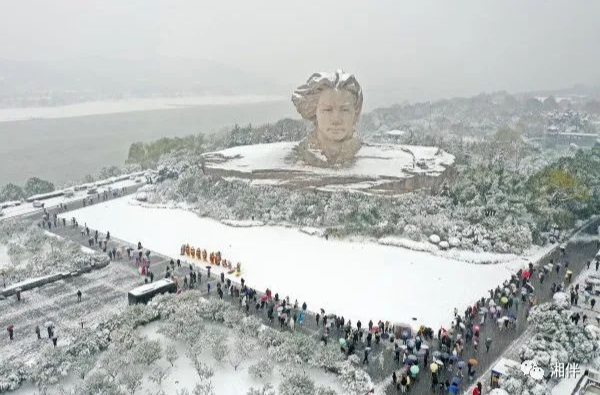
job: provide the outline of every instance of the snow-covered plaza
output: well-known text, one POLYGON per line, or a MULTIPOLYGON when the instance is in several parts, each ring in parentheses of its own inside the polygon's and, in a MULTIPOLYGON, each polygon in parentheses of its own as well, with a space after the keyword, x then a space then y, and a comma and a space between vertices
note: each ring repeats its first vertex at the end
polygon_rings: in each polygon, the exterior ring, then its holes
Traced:
POLYGON ((297 229, 275 226, 232 227, 211 219, 203 218, 183 209, 143 207, 134 203, 130 196, 77 210, 66 214, 67 218, 75 217, 80 224, 111 233, 115 237, 134 244, 138 242, 164 255, 179 258, 180 246, 185 243, 212 251, 221 251, 226 259, 242 263, 242 276, 250 286, 262 291, 269 288, 292 300, 305 301, 313 312, 321 308, 354 320, 385 320, 437 327, 451 322, 454 308, 463 309, 509 277, 511 273, 526 265, 525 259, 516 259, 494 265, 471 264, 418 251, 384 245, 362 240, 331 240, 306 234, 297 229))

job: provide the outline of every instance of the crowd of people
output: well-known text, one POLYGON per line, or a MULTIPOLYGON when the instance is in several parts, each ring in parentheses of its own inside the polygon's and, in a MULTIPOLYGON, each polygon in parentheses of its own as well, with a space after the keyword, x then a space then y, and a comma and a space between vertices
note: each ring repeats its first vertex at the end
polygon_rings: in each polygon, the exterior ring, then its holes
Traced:
MULTIPOLYGON (((466 307, 462 313, 454 308, 454 318, 448 328, 441 327, 435 332, 432 328, 423 326, 414 332, 409 325, 395 324, 381 320, 375 323, 370 319, 365 327, 359 319, 353 326, 352 320, 333 314, 328 314, 322 308, 316 313, 309 312, 307 304, 273 293, 269 288, 262 294, 249 287, 242 277, 239 282, 226 278, 225 273, 241 275, 241 268, 239 262, 234 268, 230 260, 223 258, 220 252, 210 252, 205 249, 183 244, 179 252, 182 257, 208 263, 205 278, 207 295, 216 289, 217 297, 230 299, 236 303, 248 314, 263 315, 265 320, 283 330, 294 331, 300 329, 317 334, 326 345, 333 336, 344 355, 360 354, 364 365, 369 364, 374 350, 393 353, 393 360, 396 365, 391 378, 394 386, 399 393, 407 393, 426 375, 431 393, 460 393, 473 384, 477 375, 478 354, 489 353, 495 341, 493 337, 501 333, 516 337, 519 311, 524 310, 526 318, 530 308, 539 302, 540 296, 535 290, 534 280, 541 284, 552 279, 551 293, 567 292, 572 305, 577 306, 582 293, 585 303, 594 310, 596 301, 590 288, 580 289, 580 284, 573 284, 573 272, 566 257, 565 248, 561 246, 557 262, 551 260, 545 265, 535 266, 531 263, 519 271, 472 305, 466 307), (216 278, 211 277, 211 266, 223 269, 216 278), (484 326, 494 328, 482 336, 484 326), (307 325, 309 315, 315 324, 307 325)), ((146 283, 154 281, 154 274, 151 269, 151 252, 138 242, 137 247, 110 246, 110 232, 103 238, 84 225, 81 232, 87 238, 90 247, 97 246, 109 255, 111 260, 127 259, 135 262, 146 283)), ((171 259, 165 269, 165 277, 175 279, 179 292, 201 287, 204 269, 178 259, 171 259), (182 282, 175 271, 181 268, 184 273, 182 282)), ((43 226, 57 226, 58 219, 55 213, 52 217, 44 210, 43 226)), ((583 312, 575 312, 572 317, 573 322, 585 324, 589 317, 583 312)), ((473 395, 482 394, 482 385, 479 381, 473 388, 473 395)), ((587 261, 588 269, 593 264, 598 272, 600 261, 587 261)), ((14 337, 14 325, 9 330, 10 339, 14 337)), ((77 220, 72 218, 71 225, 78 228, 77 220)), ((54 331, 50 337, 55 341, 54 331)))

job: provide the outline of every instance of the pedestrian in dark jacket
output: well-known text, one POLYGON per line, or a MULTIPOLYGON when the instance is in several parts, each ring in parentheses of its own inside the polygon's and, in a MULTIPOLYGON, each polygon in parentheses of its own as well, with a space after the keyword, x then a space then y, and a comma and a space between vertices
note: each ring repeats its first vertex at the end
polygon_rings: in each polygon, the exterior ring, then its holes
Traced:
POLYGON ((37 336, 38 340, 41 339, 41 333, 40 329, 38 325, 36 325, 35 330, 35 332, 37 336))
POLYGON ((7 328, 7 330, 9 334, 9 340, 11 340, 12 342, 14 335, 14 327, 13 325, 9 325, 7 328))
POLYGON ((78 302, 81 302, 82 294, 81 290, 78 290, 77 293, 78 302))

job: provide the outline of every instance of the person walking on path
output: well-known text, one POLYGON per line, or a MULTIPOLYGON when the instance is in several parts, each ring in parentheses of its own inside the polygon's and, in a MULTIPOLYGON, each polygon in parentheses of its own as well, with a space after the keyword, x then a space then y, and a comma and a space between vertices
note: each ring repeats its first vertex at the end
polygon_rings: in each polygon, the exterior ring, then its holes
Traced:
POLYGON ((366 347, 364 350, 364 357, 362 363, 363 364, 369 364, 368 356, 371 349, 370 347, 366 347))
POLYGON ((81 290, 78 290, 77 293, 78 302, 81 302, 82 294, 81 290))
POLYGON ((600 260, 598 259, 596 259, 595 266, 595 270, 598 271, 600 264, 600 260))
POLYGON ((55 334, 53 334, 52 338, 53 346, 56 347, 57 345, 57 335, 55 334))
POLYGON ((9 340, 11 340, 12 341, 14 337, 14 324, 13 326, 12 324, 7 327, 7 330, 9 334, 9 340))
POLYGON ((40 325, 36 325, 35 330, 36 336, 37 334, 37 339, 40 340, 41 338, 41 332, 39 326, 40 325))
POLYGON ((489 353, 490 345, 491 347, 492 340, 489 336, 485 341, 486 353, 489 353))

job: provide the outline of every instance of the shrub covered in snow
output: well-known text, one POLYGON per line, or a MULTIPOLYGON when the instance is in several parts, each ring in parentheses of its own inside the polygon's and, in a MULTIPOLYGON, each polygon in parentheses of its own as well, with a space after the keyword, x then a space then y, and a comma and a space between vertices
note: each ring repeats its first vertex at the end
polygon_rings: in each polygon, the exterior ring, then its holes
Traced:
POLYGON ((534 307, 531 311, 528 319, 534 334, 520 350, 520 357, 524 360, 532 360, 546 372, 549 372, 552 364, 569 362, 583 364, 588 363, 597 355, 598 341, 594 333, 584 327, 576 325, 570 318, 572 313, 569 309, 569 303, 564 304, 564 298, 562 294, 558 294, 552 303, 547 303, 534 307))
POLYGON ((270 185, 250 185, 244 181, 205 175, 201 166, 194 166, 187 155, 165 158, 165 168, 172 169, 173 178, 155 185, 154 189, 146 192, 147 204, 165 205, 182 203, 199 214, 221 220, 253 220, 265 223, 280 223, 322 229, 333 236, 362 235, 374 237, 399 236, 422 242, 434 234, 437 241, 454 239, 452 244, 478 251, 509 252, 520 253, 532 244, 531 226, 523 206, 514 207, 508 202, 496 207, 495 216, 486 215, 485 204, 458 200, 450 194, 433 196, 424 192, 409 193, 393 197, 389 197, 343 192, 329 192, 288 189, 270 185))

